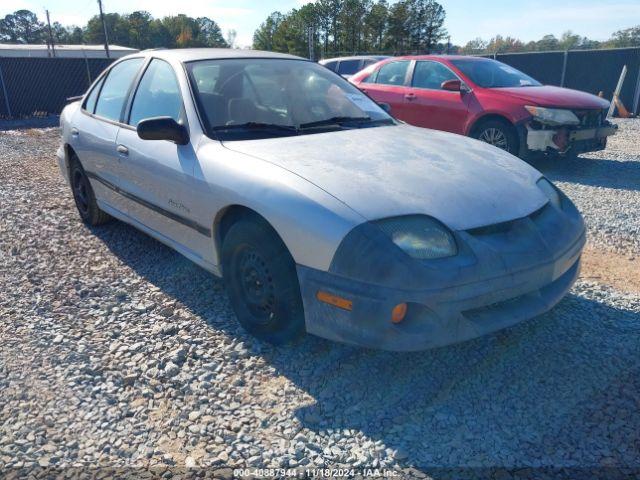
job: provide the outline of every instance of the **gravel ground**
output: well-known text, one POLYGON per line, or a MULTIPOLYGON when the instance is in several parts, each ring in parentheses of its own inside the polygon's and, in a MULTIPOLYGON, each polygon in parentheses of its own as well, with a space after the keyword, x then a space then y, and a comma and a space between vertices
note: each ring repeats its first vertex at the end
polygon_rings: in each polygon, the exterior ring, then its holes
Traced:
MULTIPOLYGON (((0 466, 6 473, 26 467, 144 467, 168 474, 184 467, 207 466, 207 472, 229 479, 232 467, 248 466, 283 467, 394 467, 408 477, 456 478, 489 475, 562 476, 579 468, 619 475, 622 469, 640 469, 640 294, 618 290, 583 278, 552 312, 499 333, 450 347, 418 353, 401 354, 353 348, 309 336, 296 345, 276 348, 259 343, 239 329, 220 282, 161 244, 119 221, 93 230, 82 225, 53 159, 59 133, 54 129, 0 132, 0 466)), ((629 254, 640 251, 640 120, 620 122, 621 130, 606 150, 563 164, 538 165, 574 199, 586 218, 593 247, 629 254)))

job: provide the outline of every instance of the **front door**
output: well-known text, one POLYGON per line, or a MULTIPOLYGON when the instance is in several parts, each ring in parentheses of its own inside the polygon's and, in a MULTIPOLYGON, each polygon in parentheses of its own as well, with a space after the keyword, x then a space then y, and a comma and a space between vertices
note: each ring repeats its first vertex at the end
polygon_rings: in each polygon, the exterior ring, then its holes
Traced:
POLYGON ((165 140, 144 140, 139 137, 135 128, 140 121, 154 117, 170 117, 179 122, 184 122, 185 118, 181 92, 172 66, 160 59, 152 59, 141 79, 133 98, 127 126, 120 129, 116 142, 122 164, 126 166, 126 183, 122 185, 129 195, 129 214, 133 219, 194 253, 206 251, 205 242, 210 242, 210 225, 197 221, 197 199, 194 175, 197 159, 191 144, 181 145, 165 140))
POLYGON ((454 133, 463 134, 468 110, 468 103, 471 93, 443 90, 441 86, 443 82, 450 80, 457 80, 458 78, 450 69, 443 64, 435 61, 416 61, 410 86, 407 90, 405 98, 406 102, 404 120, 411 124, 422 127, 442 130, 454 133))

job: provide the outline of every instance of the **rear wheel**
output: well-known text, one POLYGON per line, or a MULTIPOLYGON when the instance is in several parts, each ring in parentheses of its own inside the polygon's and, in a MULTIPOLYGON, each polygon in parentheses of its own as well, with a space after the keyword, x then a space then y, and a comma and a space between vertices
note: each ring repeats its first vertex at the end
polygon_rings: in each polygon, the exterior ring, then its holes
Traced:
POLYGON ((112 218, 105 212, 100 209, 96 201, 95 195, 85 171, 78 160, 74 158, 71 160, 70 173, 70 182, 75 203, 78 211, 82 219, 86 224, 94 226, 106 223, 112 218))
POLYGON ((222 262, 224 282, 239 323, 251 334, 263 340, 276 344, 286 343, 304 334, 304 312, 300 292, 295 263, 283 242, 272 228, 263 220, 248 218, 234 223, 224 237, 222 249, 222 262))
POLYGON ((472 136, 477 139, 483 141, 517 156, 518 150, 518 141, 517 134, 513 126, 504 121, 496 120, 487 120, 475 127, 472 136))

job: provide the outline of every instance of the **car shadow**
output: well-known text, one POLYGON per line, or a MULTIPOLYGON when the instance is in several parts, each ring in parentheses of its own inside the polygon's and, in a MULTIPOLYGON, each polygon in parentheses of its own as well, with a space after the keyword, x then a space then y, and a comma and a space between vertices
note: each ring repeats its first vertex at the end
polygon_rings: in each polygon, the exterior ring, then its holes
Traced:
MULTIPOLYGON (((495 475, 482 469, 499 466, 510 469, 553 467, 582 468, 631 467, 640 470, 640 315, 633 311, 618 308, 572 293, 550 312, 501 332, 456 345, 422 352, 401 353, 370 350, 330 342, 310 335, 290 346, 274 347, 260 343, 238 328, 220 281, 164 245, 120 222, 107 226, 91 229, 117 257, 140 275, 215 328, 240 339, 252 354, 259 356, 275 369, 274 376, 282 375, 315 400, 294 412, 301 425, 316 433, 348 429, 351 436, 361 432, 371 443, 369 448, 394 449, 399 465, 416 467, 436 478, 459 478, 495 475)), ((333 453, 325 451, 323 455, 330 463, 333 453)))
POLYGON ((581 184, 588 186, 630 190, 640 190, 640 161, 618 160, 604 156, 607 152, 601 152, 602 156, 590 158, 580 156, 572 159, 561 159, 550 157, 543 157, 531 161, 531 165, 538 169, 554 182, 564 182, 581 184))

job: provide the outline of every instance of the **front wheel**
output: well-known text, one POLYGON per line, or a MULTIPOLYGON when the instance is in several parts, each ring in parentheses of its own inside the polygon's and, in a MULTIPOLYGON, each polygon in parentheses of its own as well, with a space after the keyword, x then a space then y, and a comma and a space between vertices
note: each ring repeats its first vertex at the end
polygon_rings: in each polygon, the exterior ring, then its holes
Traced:
POLYGON ((475 128, 472 136, 477 139, 483 141, 517 156, 518 150, 518 140, 517 135, 513 127, 505 122, 495 120, 491 120, 482 123, 475 128))
POLYGON ((231 302, 240 324, 251 334, 270 343, 279 344, 288 342, 302 335, 305 331, 304 314, 295 263, 283 242, 276 233, 266 222, 259 219, 247 218, 234 223, 224 237, 222 249, 223 278, 231 302))

